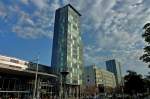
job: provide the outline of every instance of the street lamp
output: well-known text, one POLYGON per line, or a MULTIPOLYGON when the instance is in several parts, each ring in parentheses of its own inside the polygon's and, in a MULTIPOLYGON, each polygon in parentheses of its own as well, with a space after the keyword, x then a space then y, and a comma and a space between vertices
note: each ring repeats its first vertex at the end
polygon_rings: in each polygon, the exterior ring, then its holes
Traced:
POLYGON ((68 69, 66 68, 62 68, 62 70, 60 72, 62 77, 62 81, 61 81, 63 86, 60 87, 64 87, 63 88, 62 92, 63 90, 62 94, 62 97, 60 98, 65 99, 66 99, 65 91, 66 89, 66 85, 65 87, 66 83, 66 77, 69 73, 68 69))
POLYGON ((37 94, 36 96, 37 92, 37 83, 38 71, 39 58, 39 56, 38 54, 37 58, 36 71, 34 84, 33 97, 33 99, 37 99, 37 94))

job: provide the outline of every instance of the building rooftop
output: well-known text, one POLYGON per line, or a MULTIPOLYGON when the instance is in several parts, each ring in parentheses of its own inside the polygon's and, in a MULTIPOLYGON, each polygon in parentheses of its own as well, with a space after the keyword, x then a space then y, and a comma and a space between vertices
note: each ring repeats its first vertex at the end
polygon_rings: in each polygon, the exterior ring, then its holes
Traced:
MULTIPOLYGON (((2 55, 0 55, 0 68, 6 67, 5 68, 7 67, 13 69, 21 69, 25 70, 36 71, 36 69, 37 63, 32 62, 23 60, 15 57, 6 56, 2 55)), ((37 71, 50 74, 53 73, 53 69, 49 66, 41 64, 38 64, 38 66, 39 70, 37 71)))
MULTIPOLYGON (((68 4, 63 7, 62 8, 70 6, 68 7, 72 8, 80 17, 82 15, 70 4, 68 4)), ((60 7, 59 9, 61 9, 60 7)))
POLYGON ((92 65, 90 65, 83 68, 87 68, 92 69, 90 68, 100 70, 104 72, 106 72, 110 74, 115 74, 107 70, 97 66, 94 64, 92 65))

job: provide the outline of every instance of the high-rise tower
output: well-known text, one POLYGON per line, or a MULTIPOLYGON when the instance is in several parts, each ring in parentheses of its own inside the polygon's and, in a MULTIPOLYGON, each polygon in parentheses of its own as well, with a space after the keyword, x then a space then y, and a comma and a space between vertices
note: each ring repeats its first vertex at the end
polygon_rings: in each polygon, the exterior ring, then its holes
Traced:
POLYGON ((57 71, 59 73, 61 69, 66 68, 68 69, 69 73, 67 76, 66 81, 67 84, 76 85, 81 85, 82 83, 82 70, 83 66, 82 55, 82 45, 80 27, 80 18, 81 14, 74 8, 69 4, 65 6, 56 10, 55 17, 54 31, 53 42, 52 57, 51 66, 53 66, 57 71))
POLYGON ((116 79, 116 83, 118 86, 122 85, 122 75, 120 62, 118 62, 114 59, 106 61, 106 66, 107 70, 113 73, 114 73, 116 79))

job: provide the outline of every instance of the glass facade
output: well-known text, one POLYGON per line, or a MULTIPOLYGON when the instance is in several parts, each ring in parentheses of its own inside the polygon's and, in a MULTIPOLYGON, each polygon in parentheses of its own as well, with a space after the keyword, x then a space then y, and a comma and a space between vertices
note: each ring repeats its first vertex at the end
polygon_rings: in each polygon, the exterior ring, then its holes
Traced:
POLYGON ((54 31, 53 44, 52 57, 51 66, 55 67, 58 73, 59 71, 60 73, 60 69, 65 68, 66 68, 69 70, 69 74, 67 75, 67 79, 66 83, 71 84, 78 85, 82 84, 82 69, 83 65, 82 56, 82 45, 80 29, 80 16, 81 16, 71 5, 67 5, 67 6, 60 8, 57 11, 56 9, 55 20, 54 31))
POLYGON ((107 71, 103 69, 96 67, 98 66, 92 65, 90 66, 88 66, 84 67, 84 84, 89 87, 90 86, 97 86, 102 85, 106 87, 115 88, 116 86, 116 82, 115 78, 114 73, 107 71))
POLYGON ((120 75, 122 75, 121 72, 121 66, 119 62, 116 62, 116 60, 110 60, 106 61, 106 66, 107 70, 113 73, 114 73, 116 80, 117 85, 120 85, 121 83, 122 76, 120 75))

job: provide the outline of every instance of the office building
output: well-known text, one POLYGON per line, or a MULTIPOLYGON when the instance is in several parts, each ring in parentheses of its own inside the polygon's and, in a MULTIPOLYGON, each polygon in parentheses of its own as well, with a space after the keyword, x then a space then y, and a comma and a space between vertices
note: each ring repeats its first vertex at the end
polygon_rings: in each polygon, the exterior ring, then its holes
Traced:
POLYGON ((81 85, 82 83, 82 70, 83 66, 82 57, 82 45, 80 27, 80 18, 81 14, 74 8, 69 4, 65 6, 56 10, 55 16, 54 33, 53 40, 52 57, 51 63, 52 67, 56 68, 57 72, 60 73, 61 71, 62 70, 67 69, 67 70, 69 73, 66 78, 66 84, 71 85, 81 85))
POLYGON ((95 86, 96 89, 97 87, 100 92, 100 87, 104 87, 106 89, 110 88, 112 89, 116 87, 116 83, 114 74, 110 72, 103 69, 96 67, 98 66, 93 65, 85 67, 84 68, 84 83, 86 86, 87 87, 91 87, 95 86))
POLYGON ((114 73, 116 80, 117 86, 120 86, 122 83, 122 77, 121 66, 120 62, 118 62, 114 59, 112 60, 110 60, 106 61, 106 66, 107 70, 113 73, 114 73))

